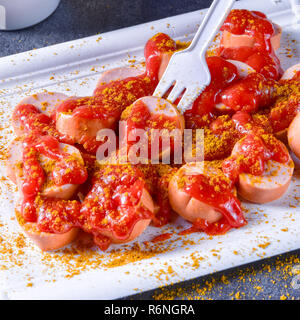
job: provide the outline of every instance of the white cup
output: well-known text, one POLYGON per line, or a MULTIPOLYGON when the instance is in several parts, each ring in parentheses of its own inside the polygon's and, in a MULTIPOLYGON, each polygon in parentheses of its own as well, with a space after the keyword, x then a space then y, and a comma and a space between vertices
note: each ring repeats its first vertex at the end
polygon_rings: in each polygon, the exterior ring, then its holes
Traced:
POLYGON ((34 25, 45 19, 54 12, 58 5, 61 0, 0 0, 0 30, 15 30, 25 28, 34 25))

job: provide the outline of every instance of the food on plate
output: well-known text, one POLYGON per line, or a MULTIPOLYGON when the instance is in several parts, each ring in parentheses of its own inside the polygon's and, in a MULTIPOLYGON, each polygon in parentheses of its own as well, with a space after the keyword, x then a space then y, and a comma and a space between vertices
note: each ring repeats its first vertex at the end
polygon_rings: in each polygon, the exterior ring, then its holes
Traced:
MULTIPOLYGON (((246 32, 246 29, 241 35, 240 33, 241 31, 238 33, 231 32, 226 30, 222 33, 221 44, 222 48, 242 48, 240 47, 254 48, 257 44, 255 37, 253 37, 253 33, 249 28, 246 32)), ((280 47, 281 38, 282 34, 282 30, 280 26, 274 23, 273 24, 274 32, 272 35, 270 40, 271 42, 272 47, 275 51, 279 49, 280 47)))
POLYGON ((178 141, 174 138, 173 143, 166 144, 166 145, 159 143, 165 139, 169 142, 170 136, 174 130, 178 130, 182 134, 185 127, 184 118, 177 109, 177 108, 168 101, 164 99, 151 96, 146 96, 135 101, 132 105, 125 109, 121 116, 121 120, 125 122, 124 126, 125 133, 123 134, 128 148, 137 142, 136 135, 143 143, 140 152, 145 154, 145 158, 151 157, 151 155, 156 155, 151 159, 158 160, 162 157, 173 152, 179 147, 181 149, 182 142, 180 134, 178 141), (139 129, 143 130, 142 135, 137 134, 139 129))
POLYGON ((300 159, 300 141, 299 137, 300 131, 300 112, 299 112, 290 125, 288 129, 288 142, 291 149, 298 158, 300 159))
POLYGON ((70 199, 76 191, 79 185, 86 181, 85 180, 87 175, 83 159, 80 152, 76 147, 58 142, 53 138, 47 137, 47 142, 45 139, 36 143, 34 147, 30 146, 28 148, 28 140, 15 139, 10 145, 8 153, 7 166, 7 175, 18 187, 20 191, 25 183, 26 175, 34 174, 31 172, 27 173, 28 169, 26 160, 33 166, 36 151, 37 161, 36 166, 40 166, 45 175, 40 190, 41 195, 49 198, 66 199, 70 199), (50 143, 58 144, 49 153, 49 149, 45 150, 43 144, 47 144, 47 148, 51 148, 50 143), (66 170, 73 170, 72 174, 76 175, 73 181, 69 178, 70 174, 66 170), (25 154, 27 149, 30 157, 25 154), (65 163, 69 164, 67 169, 67 167, 65 163), (69 183, 71 182, 79 182, 77 183, 69 183), (36 150, 35 146, 38 146, 36 150))
POLYGON ((178 172, 173 177, 169 185, 169 198, 172 209, 185 219, 193 223, 195 227, 207 232, 209 234, 221 234, 226 232, 231 228, 237 228, 247 224, 243 215, 240 203, 234 194, 234 186, 231 180, 227 178, 219 167, 215 164, 206 162, 202 165, 190 163, 180 168, 178 172))
POLYGON ((12 125, 14 129, 15 134, 18 136, 28 135, 32 132, 37 135, 50 135, 57 138, 62 142, 69 142, 73 143, 73 141, 68 140, 65 136, 60 134, 55 127, 55 120, 54 122, 51 115, 54 111, 56 106, 60 105, 67 97, 66 95, 59 93, 38 93, 31 96, 29 96, 21 100, 21 101, 14 109, 12 117, 12 125))
POLYGON ((154 213, 154 206, 153 201, 147 189, 147 185, 142 173, 139 169, 129 165, 122 165, 120 166, 105 166, 97 171, 93 179, 93 185, 91 190, 85 198, 82 204, 80 212, 80 224, 84 231, 93 234, 95 243, 102 249, 106 249, 110 243, 124 243, 132 241, 142 233, 147 228, 151 221, 154 213))
POLYGON ((265 203, 274 201, 278 199, 287 191, 293 175, 294 165, 284 144, 276 139, 272 135, 264 134, 260 136, 250 133, 237 142, 233 149, 231 157, 223 162, 223 171, 233 180, 237 180, 237 186, 238 194, 248 201, 256 203, 265 203))
POLYGON ((300 76, 300 64, 296 64, 298 65, 295 65, 286 70, 283 75, 281 79, 284 80, 294 79, 298 78, 299 80, 300 76))
POLYGON ((219 55, 227 59, 239 60, 249 65, 258 72, 265 76, 266 78, 279 79, 283 72, 278 58, 275 52, 280 46, 281 28, 267 19, 266 15, 258 11, 238 10, 232 10, 221 29, 223 31, 221 41, 221 45, 219 49, 219 55), (237 43, 241 41, 239 46, 237 43))
POLYGON ((75 240, 78 234, 79 230, 78 228, 71 228, 70 230, 63 233, 53 233, 40 231, 36 223, 30 222, 26 222, 18 210, 18 205, 16 205, 16 212, 17 220, 27 236, 35 243, 35 245, 43 251, 50 251, 54 250, 59 249, 69 244, 75 240))
POLYGON ((132 67, 121 67, 119 68, 111 69, 107 71, 103 72, 98 80, 97 87, 100 87, 109 83, 112 81, 118 81, 126 79, 126 78, 135 77, 142 75, 145 71, 138 68, 132 67))
POLYGON ((56 127, 59 132, 83 146, 87 151, 96 153, 97 148, 101 143, 96 143, 96 132, 103 128, 115 128, 123 110, 140 98, 152 94, 158 82, 158 78, 160 67, 163 55, 176 49, 176 44, 170 37, 164 34, 157 34, 148 41, 145 47, 146 71, 137 75, 124 69, 120 69, 112 71, 103 76, 96 88, 93 96, 81 98, 73 98, 59 106, 55 113, 56 123, 56 127), (112 81, 106 82, 111 77, 112 81))
POLYGON ((44 251, 53 250, 63 247, 75 239, 79 231, 90 234, 98 247, 105 251, 111 244, 123 244, 135 240, 151 225, 159 227, 172 223, 179 215, 193 226, 183 232, 204 232, 210 235, 221 235, 247 224, 241 201, 246 200, 260 205, 280 199, 287 191, 293 176, 294 162, 299 163, 300 155, 299 135, 300 131, 300 68, 298 64, 283 72, 275 51, 279 48, 282 30, 261 12, 244 10, 232 10, 223 26, 220 44, 214 52, 208 52, 206 60, 211 76, 211 82, 194 102, 191 109, 182 114, 177 109, 179 98, 174 102, 151 96, 168 65, 172 54, 186 47, 165 34, 159 33, 148 40, 144 48, 145 67, 120 67, 102 72, 95 89, 80 97, 48 92, 38 93, 23 99, 13 110, 12 125, 17 137, 11 142, 7 159, 7 176, 18 186, 17 218, 25 233, 44 251), (192 154, 198 151, 198 129, 204 137, 201 159, 193 160, 186 156, 186 141, 192 154), (102 138, 102 132, 111 134, 102 138), (187 142, 185 136, 191 134, 187 142))
POLYGON ((283 196, 287 190, 290 184, 292 178, 294 166, 293 161, 283 164, 275 161, 269 160, 266 164, 265 173, 264 171, 263 175, 258 177, 251 174, 243 173, 239 175, 238 189, 238 193, 245 199, 251 202, 257 203, 261 204, 271 202, 276 200, 283 196))

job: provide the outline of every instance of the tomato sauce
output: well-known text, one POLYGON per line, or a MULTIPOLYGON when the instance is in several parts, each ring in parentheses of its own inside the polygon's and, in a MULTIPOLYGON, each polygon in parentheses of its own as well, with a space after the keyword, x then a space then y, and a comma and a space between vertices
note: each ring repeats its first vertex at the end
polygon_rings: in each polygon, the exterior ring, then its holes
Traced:
MULTIPOLYGON (((46 176, 39 158, 41 154, 52 160, 57 161, 52 172, 52 178, 55 185, 60 186, 67 184, 81 184, 85 182, 87 178, 87 172, 83 164, 79 163, 74 157, 60 150, 58 140, 51 136, 42 136, 33 138, 32 136, 26 138, 23 143, 23 174, 24 178, 22 186, 23 201, 21 211, 24 218, 27 222, 36 222, 39 218, 37 212, 37 208, 44 205, 42 204, 40 199, 38 205, 36 200, 46 180, 46 176)), ((51 206, 53 209, 56 203, 58 211, 62 208, 61 201, 52 199, 51 206)), ((45 216, 52 220, 51 214, 45 216)), ((65 206, 69 202, 64 202, 65 206)), ((45 221, 46 217, 42 220, 45 221)))
POLYGON ((76 226, 76 218, 80 211, 80 202, 75 200, 60 200, 40 197, 36 203, 38 207, 38 217, 36 221, 38 230, 42 232, 61 234, 65 233, 69 231, 76 226))
POLYGON ((224 174, 207 175, 199 174, 197 175, 185 176, 183 190, 192 197, 212 207, 223 215, 221 222, 212 224, 204 220, 200 219, 193 223, 194 227, 210 234, 222 234, 232 228, 239 228, 247 223, 243 215, 240 202, 233 193, 233 184, 224 174))
POLYGON ((232 10, 220 31, 226 31, 236 35, 246 35, 256 40, 253 47, 225 48, 221 46, 218 51, 219 55, 226 59, 238 60, 247 64, 267 78, 276 79, 280 78, 283 72, 278 58, 275 53, 271 43, 271 38, 275 35, 276 31, 274 26, 263 13, 257 11, 239 10, 232 10))
POLYGON ((139 170, 128 165, 121 166, 107 166, 97 172, 94 178, 92 190, 88 194, 83 203, 81 209, 81 220, 79 222, 84 230, 93 234, 96 238, 96 242, 103 248, 110 243, 109 236, 105 235, 110 235, 121 241, 128 239, 136 223, 142 220, 148 219, 152 219, 153 213, 142 204, 141 201, 143 190, 146 186, 142 174, 139 170))
MULTIPOLYGON (((63 136, 56 130, 55 123, 59 111, 83 119, 97 119, 116 122, 121 118, 126 121, 127 133, 133 132, 138 129, 145 129, 149 134, 152 129, 183 129, 177 113, 172 116, 149 111, 148 107, 142 102, 132 104, 138 99, 152 94, 158 83, 163 59, 177 50, 176 43, 167 35, 160 33, 150 39, 145 47, 146 72, 141 75, 111 82, 98 86, 92 96, 70 98, 61 103, 50 116, 42 113, 35 106, 28 104, 18 106, 13 115, 13 120, 18 123, 24 135, 22 160, 23 164, 22 203, 21 211, 25 221, 36 223, 39 231, 53 233, 65 233, 76 226, 93 235, 94 241, 102 250, 106 250, 111 242, 122 243, 129 239, 136 224, 144 220, 151 220, 155 226, 162 226, 171 221, 173 213, 169 202, 168 191, 170 178, 178 169, 174 166, 161 173, 159 167, 142 170, 142 166, 122 165, 98 167, 95 163, 95 156, 91 154, 97 149, 100 143, 94 138, 84 136, 77 142, 85 164, 59 148, 59 142, 74 143, 69 137, 63 136), (41 155, 55 162, 51 172, 51 181, 57 186, 68 184, 81 185, 83 204, 76 200, 59 200, 42 196, 42 190, 48 177, 41 163, 41 155), (151 212, 142 201, 145 190, 151 194, 156 206, 155 213, 151 212)), ((181 234, 203 231, 210 235, 224 234, 232 228, 244 226, 247 222, 242 212, 241 205, 234 193, 234 185, 242 172, 263 176, 266 161, 272 160, 284 163, 290 160, 287 150, 271 133, 286 129, 296 113, 300 111, 298 90, 289 92, 275 88, 286 85, 299 86, 300 72, 296 73, 292 80, 275 82, 282 73, 279 61, 270 42, 276 31, 274 25, 261 12, 242 10, 233 10, 226 20, 222 29, 236 35, 247 35, 255 40, 254 47, 226 48, 221 47, 218 51, 219 56, 207 57, 207 63, 212 77, 211 83, 195 101, 192 108, 185 113, 186 128, 207 128, 218 137, 225 131, 232 140, 240 139, 232 155, 224 161, 220 173, 209 176, 200 174, 191 176, 184 180, 183 189, 190 196, 212 207, 223 216, 217 223, 211 223, 199 218, 193 223, 193 227, 180 233, 181 234), (257 71, 241 80, 236 66, 224 59, 232 59, 245 62, 257 71), (219 102, 230 108, 223 116, 216 118, 224 111, 217 111, 215 107, 219 102), (257 111, 264 112, 261 122, 255 116, 257 111)), ((154 238, 152 242, 164 241, 170 238, 172 234, 168 233, 154 238)), ((152 154, 148 144, 148 155, 152 154)))
POLYGON ((271 105, 275 99, 275 94, 273 93, 275 84, 275 80, 266 80, 261 74, 257 73, 252 73, 245 78, 236 83, 224 90, 221 94, 221 100, 223 104, 230 108, 234 111, 239 111, 254 112, 261 108, 271 105))
MULTIPOLYGON (((167 107, 158 105, 154 113, 150 111, 148 107, 144 102, 140 100, 124 111, 121 120, 126 121, 127 147, 129 148, 133 145, 138 142, 137 139, 133 139, 137 133, 137 129, 143 129, 147 135, 148 147, 146 142, 142 147, 148 148, 143 151, 147 152, 148 158, 150 159, 152 154, 156 159, 165 151, 169 151, 174 150, 174 138, 166 136, 162 130, 166 130, 171 133, 175 129, 182 129, 178 114, 176 113, 175 109, 168 110, 168 114, 173 112, 174 116, 170 116, 159 112, 160 108, 165 108, 167 107), (168 143, 167 147, 163 151, 162 139, 163 141, 164 135, 168 143), (156 140, 157 144, 154 144, 156 140)), ((180 143, 181 145, 181 138, 180 143)))
POLYGON ((210 84, 196 100, 193 105, 192 109, 185 112, 186 128, 200 128, 206 125, 209 119, 213 119, 215 112, 215 105, 221 102, 221 92, 230 85, 234 83, 239 79, 239 75, 236 66, 231 63, 220 57, 208 57, 207 60, 208 67, 210 71, 212 80, 210 84))
POLYGON ((172 233, 165 233, 160 235, 159 235, 155 237, 151 240, 152 243, 163 242, 170 239, 172 237, 172 233))
POLYGON ((19 123, 19 129, 23 131, 24 135, 32 135, 37 136, 46 135, 50 135, 62 142, 69 143, 73 143, 67 137, 62 135, 56 130, 55 126, 55 122, 50 117, 45 114, 41 112, 33 105, 29 104, 20 105, 15 109, 12 117, 13 121, 19 123))
POLYGON ((266 133, 263 128, 254 124, 250 115, 243 112, 239 112, 232 118, 237 130, 239 131, 242 138, 236 145, 231 156, 224 161, 222 167, 223 171, 230 179, 232 181, 236 182, 240 173, 247 173, 258 176, 262 176, 265 170, 265 165, 268 160, 273 160, 282 163, 287 163, 289 160, 289 155, 287 150, 284 145, 271 134, 266 133))

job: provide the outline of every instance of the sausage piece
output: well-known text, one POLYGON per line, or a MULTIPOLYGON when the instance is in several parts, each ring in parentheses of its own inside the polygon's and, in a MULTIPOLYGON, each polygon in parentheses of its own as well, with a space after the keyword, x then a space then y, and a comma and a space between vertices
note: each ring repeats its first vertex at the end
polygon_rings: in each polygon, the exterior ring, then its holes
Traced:
MULTIPOLYGON (((43 168, 47 175, 47 178, 42 191, 41 190, 41 195, 46 197, 53 198, 68 200, 73 196, 77 189, 79 185, 71 184, 66 184, 61 186, 57 186, 52 183, 52 177, 51 172, 55 165, 55 163, 52 164, 50 169, 49 166, 49 162, 53 162, 50 158, 40 155, 40 160, 43 168)), ((6 164, 7 171, 7 175, 11 181, 18 185, 20 191, 23 180, 22 167, 22 150, 23 148, 21 140, 17 138, 11 142, 9 149, 8 156, 6 164)), ((80 151, 76 147, 61 143, 60 142, 59 146, 61 150, 71 155, 75 158, 80 162, 83 163, 83 160, 80 151)))
POLYGON ((40 92, 42 93, 37 93, 30 96, 26 97, 20 101, 20 102, 17 106, 29 104, 35 106, 38 110, 47 115, 50 116, 55 108, 57 106, 61 103, 68 98, 68 96, 64 94, 55 92, 40 92))
POLYGON ((295 75, 299 72, 300 72, 300 63, 298 64, 297 64, 291 67, 285 71, 281 79, 282 80, 288 80, 294 78, 295 75))
POLYGON ((74 241, 78 234, 79 230, 78 228, 74 228, 64 233, 60 234, 41 232, 37 229, 37 224, 33 223, 25 222, 21 215, 20 211, 20 207, 21 201, 19 200, 16 206, 15 210, 17 219, 21 227, 26 235, 43 251, 50 251, 60 249, 74 241))
MULTIPOLYGON (((106 231, 101 232, 102 235, 108 237, 111 241, 111 243, 118 244, 127 243, 132 241, 141 235, 147 228, 151 222, 152 219, 142 219, 137 222, 134 226, 127 239, 122 239, 122 240, 116 237, 115 237, 114 233, 108 230, 106 231)), ((142 195, 139 203, 136 207, 136 212, 138 212, 139 211, 141 207, 145 207, 147 209, 151 212, 154 213, 154 206, 152 198, 146 189, 143 189, 142 195)))
POLYGON ((248 201, 255 203, 261 204, 271 202, 276 200, 283 196, 287 190, 290 184, 293 174, 294 169, 294 165, 292 159, 289 163, 283 164, 272 160, 268 160, 266 164, 265 173, 261 176, 256 176, 249 174, 245 173, 239 174, 238 189, 238 194, 248 201))
POLYGON ((120 68, 116 68, 103 72, 100 77, 97 84, 96 89, 101 86, 106 84, 112 81, 121 80, 132 77, 135 77, 140 75, 144 73, 146 71, 135 67, 118 67, 120 68))
POLYGON ((193 223, 194 222, 199 219, 207 220, 210 223, 214 223, 220 220, 223 216, 220 212, 216 211, 213 207, 202 202, 194 198, 181 189, 178 184, 180 181, 181 177, 186 175, 201 174, 214 175, 216 169, 214 168, 206 167, 204 172, 196 165, 187 164, 179 169, 179 170, 172 178, 169 184, 169 199, 172 209, 185 219, 193 223))
MULTIPOLYGON (((223 31, 221 41, 221 45, 225 48, 232 48, 249 47, 253 48, 254 47, 256 42, 255 38, 250 36, 250 35, 245 34, 239 35, 234 34, 227 31, 223 31)), ((279 25, 275 24, 274 23, 275 30, 275 34, 271 39, 271 43, 273 47, 274 50, 278 50, 280 47, 281 38, 282 34, 282 29, 279 25)))
MULTIPOLYGON (((159 135, 163 136, 164 134, 163 130, 167 130, 171 137, 171 132, 176 129, 180 131, 182 134, 185 127, 184 118, 173 104, 166 100, 161 98, 151 96, 147 96, 139 99, 126 109, 124 111, 121 116, 121 120, 125 121, 126 123, 128 138, 130 134, 135 132, 136 129, 143 128, 145 141, 148 141, 148 154, 149 158, 151 153, 151 158, 156 160, 166 154, 169 154, 172 148, 178 147, 178 143, 177 139, 174 139, 174 145, 169 144, 165 146, 160 147, 159 140, 159 135), (152 142, 156 141, 158 143, 150 143, 150 135, 152 142), (159 131, 150 131, 154 129, 159 131)), ((132 142, 128 139, 128 146, 132 142)), ((146 142, 143 147, 147 148, 146 142)), ((125 135, 121 130, 123 136, 125 135)), ((181 145, 181 138, 179 142, 181 145)))
POLYGON ((114 129, 116 120, 114 117, 109 118, 105 119, 92 119, 76 116, 71 113, 61 112, 56 112, 56 127, 57 131, 75 141, 75 142, 82 143, 83 136, 86 139, 91 139, 95 138, 99 130, 106 128, 114 129))
POLYGON ((288 142, 291 149, 294 153, 296 156, 296 157, 300 159, 300 138, 299 140, 300 134, 300 114, 299 112, 290 125, 288 129, 288 142))
MULTIPOLYGON (((22 136, 26 130, 20 120, 21 117, 26 116, 27 112, 21 107, 24 106, 28 107, 33 106, 33 109, 37 109, 34 111, 40 112, 43 116, 49 120, 46 121, 51 123, 51 116, 56 107, 69 97, 61 93, 51 92, 42 92, 26 97, 15 107, 12 118, 12 124, 14 131, 17 136, 22 136)), ((52 129, 52 124, 48 123, 49 127, 49 130, 55 129, 54 124, 52 129)))
MULTIPOLYGON (((242 79, 249 75, 250 74, 256 72, 254 69, 247 64, 243 62, 236 60, 232 60, 228 59, 227 61, 233 64, 237 67, 239 76, 242 79)), ((223 103, 219 103, 215 106, 217 110, 224 111, 229 111, 232 109, 223 103)))

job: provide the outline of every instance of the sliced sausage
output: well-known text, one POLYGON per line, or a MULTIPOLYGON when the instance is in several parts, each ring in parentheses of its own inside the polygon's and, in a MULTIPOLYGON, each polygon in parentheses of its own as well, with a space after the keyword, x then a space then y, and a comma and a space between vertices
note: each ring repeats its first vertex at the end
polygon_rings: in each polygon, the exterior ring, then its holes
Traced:
MULTIPOLYGON (((33 127, 37 128, 43 131, 46 131, 50 134, 55 135, 55 123, 51 120, 51 116, 56 107, 63 101, 68 98, 66 95, 59 93, 42 92, 44 93, 40 93, 34 94, 25 98, 15 107, 12 118, 12 124, 14 131, 17 136, 22 136, 28 129, 24 128, 25 125, 21 121, 22 118, 27 115, 27 111, 28 112, 35 115, 35 120, 31 120, 33 127), (41 127, 45 128, 42 130, 41 127)), ((31 119, 31 117, 28 118, 31 119)))
POLYGON ((294 169, 294 165, 292 159, 289 163, 283 164, 272 160, 268 160, 266 164, 265 173, 261 176, 255 176, 250 174, 244 173, 240 174, 238 184, 238 194, 248 201, 261 204, 271 202, 276 200, 283 196, 287 190, 290 184, 293 174, 294 169))
POLYGON ((294 78, 295 75, 299 72, 300 72, 300 63, 298 64, 297 64, 291 67, 285 71, 281 79, 284 80, 288 80, 294 78))
POLYGON ((172 178, 169 184, 169 199, 172 209, 185 219, 193 223, 198 219, 202 219, 207 221, 210 223, 214 223, 220 220, 223 215, 212 207, 192 197, 179 187, 180 181, 184 176, 189 175, 201 174, 210 175, 210 176, 215 174, 216 168, 210 167, 206 167, 204 172, 196 165, 191 164, 187 164, 180 168, 180 169, 172 178))
POLYGON ((38 110, 47 115, 50 116, 55 108, 61 103, 68 98, 68 96, 64 94, 55 92, 40 92, 42 93, 37 93, 30 96, 26 97, 20 101, 20 102, 17 106, 29 104, 35 106, 38 110))
MULTIPOLYGON (((134 226, 132 230, 127 239, 121 240, 115 237, 113 233, 107 230, 108 231, 101 232, 102 235, 108 237, 111 241, 111 243, 119 244, 123 243, 127 243, 132 241, 142 234, 144 232, 151 222, 151 219, 142 219, 137 222, 134 226)), ((143 189, 142 195, 139 203, 136 207, 136 211, 137 213, 140 209, 139 208, 143 207, 147 208, 150 212, 154 213, 154 206, 152 198, 146 189, 143 189)))
POLYGON ((116 120, 114 117, 106 119, 91 119, 75 116, 71 113, 58 112, 56 116, 56 129, 63 135, 65 135, 78 143, 82 143, 83 137, 88 138, 95 138, 99 130, 106 128, 114 129, 115 127, 116 120))
MULTIPOLYGON (((243 172, 237 176, 237 190, 239 195, 250 202, 262 204, 274 201, 280 198, 287 190, 290 184, 293 175, 294 167, 294 163, 290 157, 287 149, 283 143, 279 141, 277 141, 279 145, 282 153, 286 154, 288 160, 284 164, 273 160, 264 160, 264 170, 262 175, 257 175, 243 172)), ((251 147, 247 144, 243 146, 241 145, 242 141, 245 141, 246 137, 236 143, 232 151, 232 157, 242 157, 236 159, 236 164, 240 164, 240 161, 246 158, 253 159, 258 155, 252 154, 245 156, 242 151, 256 150, 258 152, 271 152, 268 150, 260 150, 261 145, 256 145, 256 147, 251 147)), ((252 169, 256 169, 262 161, 261 157, 252 165, 252 169)), ((247 162, 241 165, 246 165, 247 162)))
POLYGON ((184 118, 175 105, 164 99, 151 96, 147 96, 149 97, 143 97, 136 101, 140 101, 144 103, 148 108, 152 115, 162 115, 168 117, 178 117, 179 127, 179 128, 183 130, 185 126, 184 123, 184 118))
MULTIPOLYGON (((235 60, 232 60, 228 59, 227 61, 233 64, 237 67, 239 75, 240 78, 242 79, 249 75, 250 74, 256 72, 254 69, 247 64, 243 62, 235 60)), ((217 104, 216 104, 215 108, 221 111, 228 111, 232 110, 231 108, 227 106, 223 103, 219 103, 217 104)))
POLYGON ((300 114, 299 112, 290 125, 288 129, 288 142, 291 149, 298 158, 300 158, 300 114))
MULTIPOLYGON (((221 45, 225 48, 229 48, 250 47, 254 47, 256 43, 256 39, 255 38, 251 36, 246 34, 238 35, 231 33, 227 31, 223 31, 221 41, 221 45)), ((273 24, 275 29, 275 34, 271 39, 271 43, 272 45, 274 50, 278 50, 280 47, 281 38, 282 34, 282 29, 279 25, 275 24, 273 24)))
POLYGON ((126 243, 132 241, 142 233, 150 223, 154 215, 154 203, 148 191, 144 175, 138 168, 129 164, 120 165, 111 165, 107 164, 102 166, 95 174, 92 188, 85 198, 81 206, 80 215, 81 219, 79 223, 87 233, 91 233, 94 237, 94 241, 102 250, 106 250, 111 243, 126 243))
MULTIPOLYGON (((41 195, 51 198, 63 199, 67 200, 71 198, 74 194, 78 187, 78 185, 72 184, 67 184, 60 186, 53 185, 51 171, 55 165, 54 161, 42 155, 41 154, 40 159, 43 168, 47 175, 47 178, 42 191, 41 189, 41 195), (49 168, 49 163, 52 165, 49 168)), ((11 180, 13 182, 18 185, 20 191, 23 180, 22 165, 22 141, 19 139, 14 139, 10 145, 8 154, 7 165, 7 175, 11 180)), ((59 145, 61 150, 73 156, 81 163, 84 163, 80 152, 76 147, 61 143, 59 145)))
POLYGON ((135 77, 140 75, 144 73, 146 71, 139 68, 133 67, 118 67, 120 68, 116 68, 103 72, 100 77, 97 84, 96 89, 101 86, 106 84, 112 81, 121 80, 132 77, 135 77))
MULTIPOLYGON (((152 141, 158 141, 158 137, 154 134, 163 134, 162 130, 165 129, 170 133, 176 129, 180 131, 182 136, 185 125, 183 116, 177 109, 175 105, 164 99, 151 96, 147 96, 139 99, 135 102, 122 113, 121 120, 125 121, 130 130, 126 130, 128 135, 130 131, 134 132, 135 128, 144 128, 145 141, 148 141, 148 154, 149 158, 151 153, 152 159, 157 159, 161 157, 165 154, 169 154, 172 148, 171 144, 165 146, 164 150, 161 149, 158 143, 151 143, 149 136, 149 131, 151 134, 152 141), (151 132, 151 130, 156 128, 159 132, 151 132)), ((127 145, 131 145, 129 141, 127 145)), ((181 138, 180 143, 181 145, 181 138)))
POLYGON ((15 212, 16 212, 17 219, 20 225, 27 236, 43 251, 50 251, 59 249, 69 244, 74 241, 78 234, 79 230, 78 228, 73 228, 67 232, 60 234, 41 232, 37 229, 36 223, 25 222, 21 215, 20 210, 20 205, 21 201, 19 200, 16 206, 15 212))

